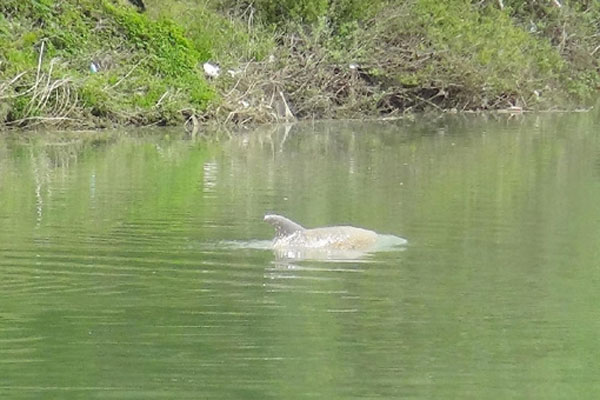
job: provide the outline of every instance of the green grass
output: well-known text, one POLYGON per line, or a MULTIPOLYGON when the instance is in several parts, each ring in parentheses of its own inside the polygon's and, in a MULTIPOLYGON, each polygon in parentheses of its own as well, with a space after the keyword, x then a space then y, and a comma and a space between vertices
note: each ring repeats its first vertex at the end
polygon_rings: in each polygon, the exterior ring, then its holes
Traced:
POLYGON ((234 64, 250 60, 262 60, 273 51, 274 46, 272 30, 260 25, 253 25, 238 18, 229 17, 218 12, 219 2, 212 3, 208 2, 200 3, 193 0, 172 0, 168 1, 156 0, 147 0, 148 15, 156 20, 167 18, 174 20, 180 25, 188 38, 198 45, 211 49, 211 54, 205 58, 215 60, 222 64, 234 64))
POLYGON ((532 108, 550 108, 557 105, 580 105, 594 98, 598 94, 600 64, 598 55, 594 58, 589 56, 600 43, 600 39, 594 29, 600 22, 600 7, 595 5, 583 10, 575 1, 572 8, 567 1, 562 10, 549 6, 544 7, 545 15, 537 9, 516 11, 509 4, 522 2, 507 2, 509 6, 502 10, 493 2, 484 3, 465 0, 409 0, 401 3, 389 2, 374 20, 360 22, 346 34, 344 42, 334 38, 336 57, 347 55, 346 61, 357 60, 379 84, 379 89, 389 95, 399 94, 404 97, 404 104, 426 106, 432 102, 419 100, 433 98, 440 108, 479 109, 499 108, 516 105, 532 108), (555 36, 558 26, 572 34, 566 44, 555 36), (537 32, 530 31, 532 20, 541 26, 537 32))
POLYGON ((541 91, 549 83, 554 86, 566 68, 566 64, 557 51, 544 39, 538 40, 523 29, 514 25, 509 15, 497 8, 491 7, 481 10, 476 9, 467 1, 440 2, 432 0, 419 0, 414 7, 415 22, 421 26, 429 43, 430 49, 438 55, 434 74, 438 76, 438 84, 442 85, 447 81, 469 88, 474 94, 484 88, 488 97, 492 98, 504 95, 530 97, 535 89, 541 91))
POLYGON ((117 1, 103 0, 57 1, 49 0, 31 1, 9 0, 0 5, 0 10, 5 17, 0 20, 0 76, 2 81, 10 80, 22 72, 27 72, 18 81, 2 90, 0 95, 11 104, 9 111, 0 116, 6 124, 23 119, 22 124, 28 123, 31 117, 61 118, 95 123, 172 123, 182 120, 182 109, 200 113, 215 96, 214 91, 204 78, 199 63, 211 57, 211 47, 206 43, 198 43, 185 36, 183 28, 170 19, 154 20, 117 1), (63 92, 52 88, 52 83, 66 81, 63 92), (92 73, 89 66, 94 61, 99 67, 98 73, 92 73), (47 101, 36 105, 36 97, 47 97, 47 101), (37 71, 42 46, 43 50, 39 75, 37 71))
POLYGON ((600 38, 596 30, 600 23, 599 3, 564 0, 560 9, 547 2, 527 2, 504 0, 506 7, 501 11, 496 1, 451 0, 361 1, 356 0, 248 1, 218 0, 146 0, 147 11, 141 14, 125 0, 3 0, 0 4, 0 124, 26 126, 42 122, 71 126, 101 126, 129 124, 179 124, 191 114, 204 119, 220 117, 214 110, 222 109, 228 118, 239 111, 241 95, 250 107, 243 110, 241 121, 266 120, 252 117, 252 109, 269 114, 273 86, 281 90, 299 117, 355 117, 430 108, 492 109, 518 105, 530 108, 552 108, 558 105, 580 106, 597 96, 600 79, 600 38), (224 71, 231 69, 252 71, 230 80, 226 73, 214 81, 206 81, 201 64, 208 60, 219 63, 224 71), (357 62, 361 72, 353 73, 347 65, 357 62), (93 61, 100 68, 95 74, 89 69, 93 61))

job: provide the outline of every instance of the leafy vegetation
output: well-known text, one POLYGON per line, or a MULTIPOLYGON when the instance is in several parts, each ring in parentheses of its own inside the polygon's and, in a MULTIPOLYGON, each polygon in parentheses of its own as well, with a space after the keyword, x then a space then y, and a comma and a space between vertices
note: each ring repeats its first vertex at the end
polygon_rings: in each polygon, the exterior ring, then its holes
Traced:
POLYGON ((0 88, 0 96, 6 105, 0 119, 11 125, 29 125, 37 121, 64 123, 68 122, 78 125, 103 125, 109 123, 134 123, 138 124, 161 123, 180 119, 184 109, 199 113, 215 95, 213 90, 206 82, 198 66, 198 62, 211 56, 210 47, 191 40, 184 35, 182 28, 170 19, 153 20, 116 1, 103 0, 59 1, 50 0, 30 1, 9 0, 0 5, 3 17, 0 24, 0 76, 4 82, 0 88))
POLYGON ((527 2, 520 1, 420 0, 394 1, 322 0, 281 1, 183 0, 147 0, 143 14, 125 0, 4 0, 0 6, 0 120, 4 125, 27 126, 38 123, 96 127, 117 124, 179 124, 187 119, 242 123, 275 121, 292 118, 334 118, 372 116, 430 109, 485 110, 516 106, 524 108, 548 108, 584 105, 596 96, 600 81, 600 37, 596 29, 600 24, 600 7, 597 2, 567 0, 527 2), (207 81, 201 65, 208 60, 221 66, 220 78, 207 81))

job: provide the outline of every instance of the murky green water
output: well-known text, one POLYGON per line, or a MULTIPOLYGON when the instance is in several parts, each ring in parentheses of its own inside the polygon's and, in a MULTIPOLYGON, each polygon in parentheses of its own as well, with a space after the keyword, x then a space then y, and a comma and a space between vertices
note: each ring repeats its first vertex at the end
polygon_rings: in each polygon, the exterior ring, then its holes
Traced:
POLYGON ((220 141, 184 140, 175 132, 53 136, 0 136, 0 398, 113 399, 468 398, 594 398, 600 391, 600 150, 597 119, 591 114, 482 118, 453 117, 424 122, 316 124, 263 129, 220 141), (405 247, 340 262, 278 259, 268 247, 273 228, 261 221, 265 212, 282 213, 309 227, 348 223, 409 239, 405 247))

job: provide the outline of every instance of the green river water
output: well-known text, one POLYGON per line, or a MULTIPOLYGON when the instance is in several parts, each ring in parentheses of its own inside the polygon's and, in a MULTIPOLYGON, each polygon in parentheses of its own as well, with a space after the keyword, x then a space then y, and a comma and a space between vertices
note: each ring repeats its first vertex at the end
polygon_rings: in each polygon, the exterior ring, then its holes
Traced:
POLYGON ((0 399, 397 399, 534 399, 596 398, 600 390, 600 144, 596 114, 577 114, 482 117, 454 116, 391 122, 338 122, 262 128, 219 139, 188 139, 178 130, 159 130, 62 134, 4 134, 0 138, 0 399), (408 239, 406 245, 343 260, 280 258, 269 248, 274 229, 262 221, 264 213, 281 213, 306 226, 353 225, 408 239))

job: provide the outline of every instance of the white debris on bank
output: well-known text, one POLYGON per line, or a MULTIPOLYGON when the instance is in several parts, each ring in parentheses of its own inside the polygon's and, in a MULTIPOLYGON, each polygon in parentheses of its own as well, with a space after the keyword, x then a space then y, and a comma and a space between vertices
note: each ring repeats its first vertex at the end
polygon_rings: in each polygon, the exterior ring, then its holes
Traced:
POLYGON ((211 62, 204 62, 203 67, 205 74, 208 78, 215 78, 219 77, 220 72, 220 68, 218 65, 210 63, 211 62))

